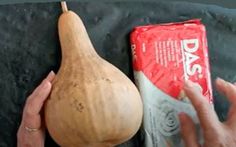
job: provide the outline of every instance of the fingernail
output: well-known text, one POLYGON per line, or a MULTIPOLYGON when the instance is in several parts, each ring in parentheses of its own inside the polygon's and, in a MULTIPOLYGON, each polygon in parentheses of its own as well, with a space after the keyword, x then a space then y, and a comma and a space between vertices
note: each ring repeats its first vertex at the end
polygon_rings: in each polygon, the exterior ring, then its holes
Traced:
POLYGON ((186 88, 190 88, 194 87, 194 83, 192 81, 188 80, 187 79, 184 83, 184 85, 186 88))
POLYGON ((50 74, 49 72, 48 77, 54 76, 55 75, 54 71, 50 71, 50 74))
POLYGON ((53 78, 54 80, 55 74, 53 71, 50 71, 50 72, 46 78, 49 82, 52 82, 53 78))
POLYGON ((184 89, 194 89, 200 92, 204 91, 203 90, 201 86, 200 85, 189 80, 185 81, 184 89))
POLYGON ((217 82, 222 85, 226 86, 228 82, 227 82, 221 78, 217 77, 216 82, 217 82))
POLYGON ((221 79, 223 78, 217 77, 216 80, 220 82, 225 82, 225 80, 221 79))

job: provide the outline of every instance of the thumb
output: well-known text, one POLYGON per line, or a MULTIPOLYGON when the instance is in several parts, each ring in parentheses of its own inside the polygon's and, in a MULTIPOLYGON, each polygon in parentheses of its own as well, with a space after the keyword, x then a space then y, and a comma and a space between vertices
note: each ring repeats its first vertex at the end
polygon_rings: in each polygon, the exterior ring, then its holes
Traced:
POLYGON ((197 138, 196 131, 194 123, 190 117, 186 114, 184 113, 180 113, 179 115, 180 123, 181 133, 185 146, 186 147, 200 147, 199 142, 198 144, 197 138))

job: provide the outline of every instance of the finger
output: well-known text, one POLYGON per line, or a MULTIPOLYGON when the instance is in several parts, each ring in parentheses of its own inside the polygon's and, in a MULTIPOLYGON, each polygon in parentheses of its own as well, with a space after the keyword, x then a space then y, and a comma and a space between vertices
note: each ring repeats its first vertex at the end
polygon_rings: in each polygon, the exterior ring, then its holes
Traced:
POLYGON ((55 77, 55 73, 52 71, 51 71, 46 78, 46 80, 49 80, 47 81, 52 82, 55 77))
POLYGON ((229 111, 227 116, 227 120, 223 123, 228 126, 235 132, 236 132, 236 122, 235 124, 236 120, 236 109, 232 107, 229 109, 229 111))
POLYGON ((192 102, 193 106, 195 109, 197 113, 198 117, 200 121, 200 125, 202 126, 203 130, 207 130, 206 131, 210 129, 214 130, 218 127, 220 122, 219 121, 217 116, 211 105, 208 102, 206 97, 202 95, 202 94, 199 88, 194 83, 190 81, 186 81, 185 84, 184 89, 187 96, 190 100, 192 102))
POLYGON ((222 79, 218 78, 217 77, 216 83, 216 87, 218 90, 219 91, 225 95, 226 95, 226 96, 232 105, 231 106, 228 113, 228 117, 226 122, 224 123, 229 126, 233 129, 236 130, 236 123, 235 125, 236 117, 236 107, 235 109, 236 101, 236 88, 235 84, 232 84, 222 79))
POLYGON ((40 114, 39 113, 43 105, 45 100, 46 100, 50 93, 51 89, 52 86, 50 82, 46 80, 44 80, 29 97, 26 102, 25 109, 26 112, 32 114, 32 115, 36 114, 40 114))
POLYGON ((40 129, 42 128, 42 124, 41 117, 39 114, 34 115, 28 114, 30 113, 26 113, 23 115, 22 124, 24 128, 26 127, 34 129, 40 129))
POLYGON ((216 87, 218 90, 219 91, 225 95, 226 95, 226 96, 232 105, 231 106, 228 113, 227 119, 225 123, 228 126, 233 130, 236 131, 236 123, 235 125, 236 119, 236 107, 235 109, 236 101, 236 88, 235 84, 232 84, 222 79, 218 78, 217 77, 216 83, 216 87))
POLYGON ((226 96, 230 102, 234 105, 236 104, 236 89, 235 85, 232 84, 222 79, 218 78, 216 80, 216 86, 217 90, 226 95, 226 96))
POLYGON ((48 96, 51 90, 52 85, 51 84, 50 82, 54 79, 55 75, 53 71, 51 71, 48 75, 42 82, 34 91, 28 98, 25 106, 24 111, 32 115, 37 114, 39 113, 42 107, 45 100, 48 96))
POLYGON ((195 126, 192 120, 189 116, 184 113, 180 113, 179 116, 181 132, 182 137, 184 141, 185 147, 200 147, 200 145, 198 143, 196 132, 195 126))
POLYGON ((27 100, 24 110, 23 115, 23 120, 27 125, 27 126, 35 128, 35 127, 39 127, 41 124, 40 112, 44 102, 48 96, 51 90, 51 83, 49 83, 46 79, 32 94, 27 100))
POLYGON ((50 81, 52 81, 55 76, 56 75, 52 72, 50 72, 46 78, 43 81, 34 91, 29 97, 26 102, 26 103, 23 114, 23 120, 26 126, 28 127, 37 128, 41 126, 41 120, 39 112, 40 112, 43 106, 44 101, 45 101, 49 94, 51 90, 52 85, 51 85, 50 81))

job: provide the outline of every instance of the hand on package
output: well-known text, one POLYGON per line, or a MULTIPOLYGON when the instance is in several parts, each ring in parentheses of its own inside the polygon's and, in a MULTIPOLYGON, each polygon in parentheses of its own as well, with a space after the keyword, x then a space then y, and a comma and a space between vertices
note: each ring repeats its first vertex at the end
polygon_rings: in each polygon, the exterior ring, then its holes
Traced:
MULTIPOLYGON (((229 111, 227 120, 224 122, 220 122, 212 106, 208 103, 206 98, 202 95, 200 90, 197 85, 190 81, 186 81, 184 89, 186 94, 192 103, 196 111, 200 121, 200 123, 203 133, 204 142, 203 147, 236 147, 236 86, 232 84, 221 79, 216 79, 216 85, 217 89, 227 97, 231 104, 231 107, 229 111)), ((196 129, 194 124, 192 120, 189 116, 182 112, 179 116, 181 125, 181 133, 186 147, 201 147, 197 140, 196 129)))
POLYGON ((51 83, 55 76, 54 72, 50 72, 48 76, 43 81, 34 91, 27 99, 23 112, 23 114, 21 124, 18 130, 17 137, 17 147, 44 147, 45 137, 45 128, 42 122, 43 122, 41 117, 42 113, 41 110, 45 101, 49 95, 52 87, 51 83))

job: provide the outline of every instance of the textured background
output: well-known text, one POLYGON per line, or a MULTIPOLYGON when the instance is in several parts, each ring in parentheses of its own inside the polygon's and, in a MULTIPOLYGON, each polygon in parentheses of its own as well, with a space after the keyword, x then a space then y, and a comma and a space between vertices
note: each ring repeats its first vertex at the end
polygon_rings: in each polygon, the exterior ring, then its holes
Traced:
MULTIPOLYGON (((216 4, 225 7, 232 8, 236 8, 236 1, 234 0, 66 0, 66 1, 83 2, 128 2, 126 1, 133 2, 147 2, 164 1, 166 2, 181 1, 185 2, 184 1, 197 3, 210 4, 216 4)), ((41 2, 39 3, 50 2, 58 2, 62 0, 0 0, 0 4, 7 4, 24 3, 36 3, 41 2)))
MULTIPOLYGON (((128 76, 133 80, 129 42, 129 34, 134 26, 140 25, 166 22, 181 21, 193 18, 201 18, 207 28, 211 69, 213 81, 218 76, 226 79, 232 82, 236 82, 236 57, 236 9, 230 9, 212 5, 196 4, 181 2, 143 2, 101 3, 69 2, 68 7, 78 13, 84 21, 92 41, 97 51, 100 55, 123 71, 128 76)), ((47 74, 51 70, 57 71, 59 67, 61 57, 60 50, 60 46, 57 33, 57 21, 61 12, 59 3, 45 3, 39 4, 35 3, 33 4, 26 4, 4 5, 0 6, 0 102, 0 147, 12 147, 16 146, 16 132, 20 122, 23 107, 26 98, 47 74)), ((220 119, 224 121, 228 108, 228 104, 225 98, 221 96, 214 90, 215 104, 215 108, 220 119)), ((46 146, 51 147, 56 146, 48 135, 46 146)), ((129 142, 132 147, 138 146, 137 141, 129 142)))

